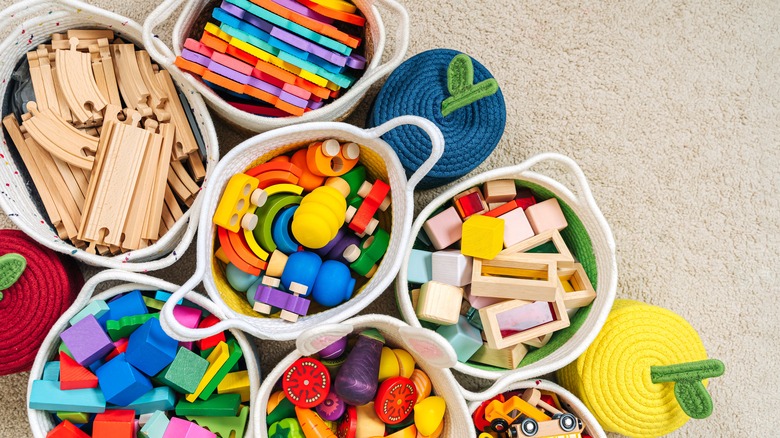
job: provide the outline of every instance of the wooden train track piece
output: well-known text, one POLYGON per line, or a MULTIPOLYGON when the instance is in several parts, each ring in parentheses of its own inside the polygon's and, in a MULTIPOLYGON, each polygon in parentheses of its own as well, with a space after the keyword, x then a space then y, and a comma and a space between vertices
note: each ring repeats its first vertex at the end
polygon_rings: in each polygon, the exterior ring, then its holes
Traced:
POLYGON ((156 78, 154 72, 149 54, 145 51, 136 51, 137 63, 143 80, 147 88, 150 92, 152 110, 158 122, 165 122, 170 120, 171 114, 165 108, 168 99, 168 95, 156 78))
POLYGON ((48 98, 44 84, 37 52, 35 51, 31 51, 27 53, 27 58, 29 66, 31 80, 36 101, 42 108, 49 108, 48 98))
POLYGON ((148 211, 148 206, 150 199, 155 177, 154 173, 156 169, 164 137, 156 133, 159 124, 155 121, 148 118, 145 122, 145 129, 152 134, 152 139, 148 144, 143 158, 143 162, 136 185, 124 230, 124 238, 121 247, 126 250, 135 250, 146 246, 142 234, 148 211))
POLYGON ((192 177, 198 183, 202 182, 206 175, 206 171, 203 163, 203 159, 199 151, 195 151, 190 153, 187 158, 192 177))
POLYGON ((142 238, 152 241, 156 241, 161 236, 160 231, 162 220, 163 209, 165 208, 164 202, 165 190, 167 186, 167 175, 171 152, 174 143, 175 129, 173 125, 169 123, 162 123, 159 128, 160 133, 163 137, 163 141, 157 158, 156 167, 150 195, 149 207, 142 234, 142 238))
POLYGON ((36 102, 28 102, 27 109, 32 115, 31 119, 24 121, 23 125, 34 139, 45 149, 55 157, 67 163, 83 169, 92 169, 94 159, 89 153, 93 154, 97 151, 98 139, 81 132, 56 114, 48 110, 39 111, 36 102))
POLYGON ((97 40, 101 39, 114 40, 114 32, 110 30, 96 29, 71 29, 66 32, 66 37, 69 41, 72 38, 84 39, 88 40, 90 39, 97 40))
MULTIPOLYGON (((60 88, 55 86, 55 90, 58 102, 59 110, 54 112, 58 114, 67 122, 72 123, 73 121, 73 117, 69 107, 60 88)), ((54 80, 55 84, 58 83, 58 72, 56 66, 52 66, 52 76, 54 80)))
MULTIPOLYGON (((167 185, 164 196, 166 206, 167 206, 175 223, 178 219, 182 217, 184 213, 178 203, 169 185, 167 185)), ((169 228, 173 226, 172 223, 169 228)))
POLYGON ((151 116, 153 112, 150 106, 151 94, 142 78, 135 53, 135 48, 133 44, 114 44, 110 46, 114 64, 119 89, 126 105, 140 112, 142 116, 146 117, 151 116))
POLYGON ((156 75, 162 89, 166 92, 168 99, 166 106, 166 110, 171 113, 171 122, 176 126, 176 139, 174 147, 174 154, 177 160, 183 159, 189 154, 198 150, 198 145, 192 131, 173 82, 168 71, 160 70, 156 75))
POLYGON ((38 56, 37 61, 39 65, 39 70, 46 96, 46 107, 56 113, 59 112, 60 105, 54 78, 52 71, 52 65, 50 61, 48 51, 44 48, 39 48, 36 52, 38 56))
POLYGON ((97 45, 101 60, 101 64, 106 81, 108 90, 108 94, 105 96, 110 103, 121 107, 122 103, 120 97, 117 78, 115 72, 114 65, 109 44, 109 39, 102 38, 97 40, 97 45))
POLYGON ((75 50, 79 41, 75 38, 70 38, 70 50, 56 50, 56 63, 58 70, 58 85, 61 89, 66 101, 74 116, 80 123, 86 123, 91 120, 100 118, 99 112, 103 110, 108 102, 102 95, 96 83, 91 65, 91 55, 75 50))

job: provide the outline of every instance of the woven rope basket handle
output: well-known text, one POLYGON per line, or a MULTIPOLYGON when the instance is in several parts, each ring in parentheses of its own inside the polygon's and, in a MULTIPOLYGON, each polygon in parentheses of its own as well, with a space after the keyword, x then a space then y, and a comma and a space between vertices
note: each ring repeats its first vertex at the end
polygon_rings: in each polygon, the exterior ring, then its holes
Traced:
MULTIPOLYGON (((255 331, 251 324, 235 317, 235 313, 230 311, 222 321, 208 328, 192 329, 179 324, 173 316, 173 307, 188 291, 192 290, 204 279, 206 275, 210 275, 205 257, 197 257, 197 262, 195 274, 177 290, 173 294, 161 311, 161 325, 168 334, 181 341, 193 341, 207 337, 232 328, 251 333, 255 331)), ((414 194, 414 188, 433 167, 443 154, 444 150, 444 137, 436 125, 426 119, 415 116, 398 117, 372 129, 363 131, 363 135, 373 139, 377 139, 387 132, 399 126, 406 125, 413 125, 422 129, 430 136, 432 145, 431 154, 415 173, 411 176, 406 185, 406 193, 407 201, 411 201, 414 194)), ((305 125, 281 128, 286 131, 299 130, 305 127, 315 130, 327 126, 332 126, 333 122, 316 122, 305 125)), ((199 229, 204 230, 212 226, 211 221, 211 216, 207 214, 205 207, 200 219, 199 229)), ((197 244, 197 254, 202 254, 209 250, 209 242, 199 238, 197 244)), ((251 143, 251 139, 233 148, 230 154, 235 154, 242 150, 245 144, 251 143)), ((406 213, 405 221, 412 222, 413 212, 410 208, 406 213)), ((230 155, 219 164, 215 172, 219 172, 222 166, 226 165, 230 155)), ((360 129, 350 126, 351 129, 360 129)))
POLYGON ((48 9, 55 8, 60 10, 69 9, 75 10, 84 7, 91 10, 92 6, 73 0, 46 0, 40 1, 24 0, 13 4, 0 12, 0 30, 4 31, 12 31, 11 23, 16 20, 22 20, 31 17, 37 16, 48 9))

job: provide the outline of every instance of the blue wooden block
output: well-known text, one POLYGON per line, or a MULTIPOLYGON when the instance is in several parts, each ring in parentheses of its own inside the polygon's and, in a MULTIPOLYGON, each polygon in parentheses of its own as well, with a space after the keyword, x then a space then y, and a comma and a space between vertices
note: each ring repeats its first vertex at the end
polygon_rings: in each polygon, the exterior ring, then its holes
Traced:
POLYGON ((88 366, 113 350, 114 346, 111 340, 98 322, 94 315, 87 315, 72 326, 61 333, 60 337, 68 349, 71 356, 81 365, 88 366))
POLYGON ((149 313, 140 291, 136 290, 125 294, 113 300, 108 303, 109 311, 109 320, 119 320, 123 317, 149 313))
POLYGON ((167 335, 163 330, 157 318, 152 318, 137 329, 130 335, 127 348, 125 354, 127 362, 144 373, 149 376, 154 376, 173 361, 176 355, 178 348, 178 341, 167 335))
POLYGON ((61 390, 59 381, 45 380, 34 380, 32 386, 29 398, 29 408, 54 412, 60 411, 75 412, 100 413, 104 412, 106 407, 106 402, 103 392, 98 388, 81 389, 71 390, 61 390))
POLYGON ((465 363, 483 344, 479 330, 472 326, 465 317, 461 315, 458 320, 457 324, 446 326, 440 326, 436 331, 450 343, 456 352, 459 362, 465 363))
POLYGON ((94 373, 98 376, 99 387, 101 388, 107 402, 119 406, 125 406, 130 404, 143 395, 152 390, 152 385, 149 379, 127 362, 125 358, 125 354, 121 353, 101 367, 94 373))
POLYGON ((407 278, 408 282, 422 284, 426 283, 432 280, 432 253, 427 251, 413 249, 410 255, 407 272, 407 278))
POLYGON ((165 431, 167 428, 170 421, 163 411, 156 411, 148 421, 141 429, 138 435, 139 438, 163 438, 165 431))
MULTIPOLYGON (((167 302, 167 301, 173 294, 169 292, 157 290, 155 294, 155 299, 160 301, 167 302)), ((177 304, 179 305, 183 304, 183 299, 180 299, 177 304)))
POLYGON ((42 380, 53 381, 59 381, 60 369, 60 361, 51 361, 44 364, 44 369, 42 375, 42 380))
POLYGON ((104 315, 109 312, 109 308, 105 301, 101 300, 96 300, 91 302, 73 317, 68 321, 71 325, 75 324, 86 316, 92 314, 98 321, 104 315))
POLYGON ((93 373, 99 368, 103 365, 106 364, 104 363, 106 362, 101 359, 99 359, 88 366, 88 367, 93 373))
POLYGON ((166 386, 162 386, 153 389, 140 397, 130 404, 122 408, 125 409, 133 409, 138 415, 143 414, 152 413, 156 411, 169 411, 174 409, 176 399, 174 391, 170 388, 166 386))

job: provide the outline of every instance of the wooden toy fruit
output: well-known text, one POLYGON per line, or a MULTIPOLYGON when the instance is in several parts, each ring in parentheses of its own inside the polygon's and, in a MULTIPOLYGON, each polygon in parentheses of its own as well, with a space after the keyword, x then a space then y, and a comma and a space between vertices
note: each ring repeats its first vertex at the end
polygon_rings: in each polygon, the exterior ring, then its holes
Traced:
POLYGON ((291 365, 284 374, 282 381, 282 387, 285 394, 290 401, 298 407, 305 408, 310 408, 316 406, 324 401, 330 389, 330 376, 323 364, 315 359, 307 358, 301 358, 291 365))

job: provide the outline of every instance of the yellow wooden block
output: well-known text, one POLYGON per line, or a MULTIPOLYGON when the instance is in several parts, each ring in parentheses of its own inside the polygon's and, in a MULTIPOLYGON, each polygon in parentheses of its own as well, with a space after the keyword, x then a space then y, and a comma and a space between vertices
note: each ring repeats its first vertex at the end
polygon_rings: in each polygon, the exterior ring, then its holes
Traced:
POLYGON ((207 358, 209 365, 195 392, 191 394, 186 395, 185 399, 189 402, 193 403, 225 363, 229 357, 229 349, 227 343, 220 341, 207 358))
POLYGON ((245 370, 236 372, 228 373, 218 385, 217 390, 219 394, 226 394, 230 393, 239 394, 242 402, 247 402, 250 398, 250 383, 248 373, 249 372, 245 370))
POLYGON ((501 219, 482 215, 472 215, 463 224, 462 230, 461 253, 465 255, 488 260, 492 259, 503 250, 503 242, 505 221, 501 219))
POLYGON ((257 189, 259 182, 257 179, 242 173, 238 173, 231 177, 226 186, 221 197, 213 218, 214 223, 233 232, 238 232, 242 224, 242 218, 252 206, 250 199, 253 193, 257 189))

